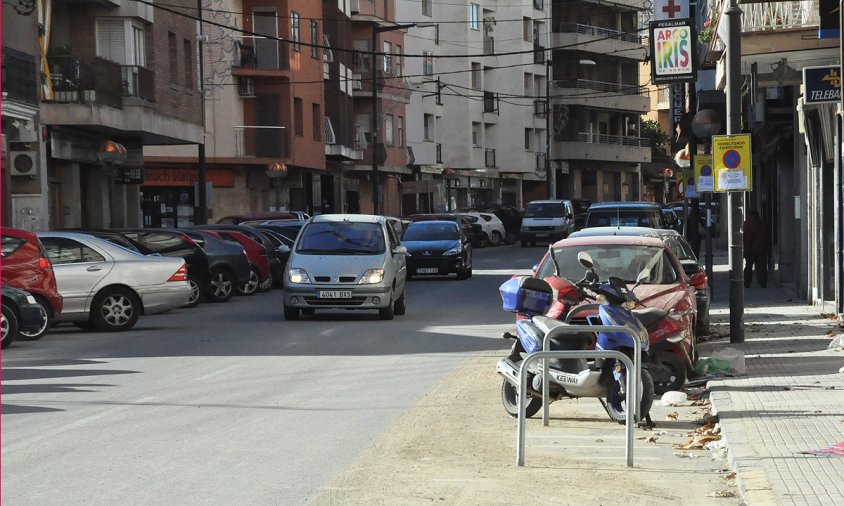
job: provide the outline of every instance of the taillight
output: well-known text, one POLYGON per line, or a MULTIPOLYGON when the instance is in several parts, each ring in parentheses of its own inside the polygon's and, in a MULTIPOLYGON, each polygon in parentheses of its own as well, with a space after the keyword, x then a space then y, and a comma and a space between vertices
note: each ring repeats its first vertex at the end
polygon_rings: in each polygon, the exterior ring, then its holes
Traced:
POLYGON ((178 282, 187 281, 187 266, 183 263, 181 267, 166 281, 170 282, 178 282))
POLYGON ((193 246, 198 247, 200 246, 191 238, 185 234, 181 234, 183 235, 180 235, 181 240, 187 242, 193 246))
POLYGON ((43 257, 39 257, 39 268, 42 269, 51 269, 52 267, 50 262, 48 258, 43 257))

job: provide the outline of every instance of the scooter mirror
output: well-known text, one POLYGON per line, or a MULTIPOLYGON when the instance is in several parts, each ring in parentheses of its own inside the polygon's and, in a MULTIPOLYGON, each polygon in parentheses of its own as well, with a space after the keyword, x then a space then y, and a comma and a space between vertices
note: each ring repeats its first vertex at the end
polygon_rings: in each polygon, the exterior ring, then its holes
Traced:
POLYGON ((594 267, 594 263, 592 258, 587 252, 581 251, 577 256, 579 263, 588 269, 592 269, 594 267))
POLYGON ((637 277, 636 282, 637 286, 639 284, 649 277, 650 277, 650 272, 651 274, 650 268, 646 268, 641 271, 637 277))

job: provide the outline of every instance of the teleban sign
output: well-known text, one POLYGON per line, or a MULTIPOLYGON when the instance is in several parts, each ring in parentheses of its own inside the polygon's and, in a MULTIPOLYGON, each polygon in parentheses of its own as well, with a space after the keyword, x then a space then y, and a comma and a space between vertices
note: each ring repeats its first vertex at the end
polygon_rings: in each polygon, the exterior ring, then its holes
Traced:
POLYGON ((811 67, 804 67, 803 71, 804 99, 806 104, 833 103, 841 102, 841 87, 842 81, 840 65, 833 66, 811 67))
POLYGON ((696 68, 693 20, 689 19, 678 19, 676 20, 655 21, 649 23, 652 78, 654 84, 694 81, 696 77, 696 68))
POLYGON ((712 152, 715 192, 739 191, 751 191, 751 175, 752 171, 751 150, 751 134, 736 134, 734 135, 720 135, 712 137, 712 152))

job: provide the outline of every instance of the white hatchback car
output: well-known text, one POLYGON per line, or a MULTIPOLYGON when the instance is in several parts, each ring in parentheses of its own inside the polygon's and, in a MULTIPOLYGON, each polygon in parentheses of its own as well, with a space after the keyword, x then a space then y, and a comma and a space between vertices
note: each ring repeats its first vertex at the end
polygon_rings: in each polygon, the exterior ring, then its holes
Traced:
POLYGON ((388 218, 382 216, 350 214, 327 214, 314 216, 302 228, 291 251, 283 286, 285 320, 297 320, 300 314, 313 314, 315 309, 378 309, 381 320, 391 320, 395 314, 402 315, 406 313, 406 263, 407 249, 402 245, 388 218))
POLYGON ((495 214, 475 211, 465 213, 476 218, 477 218, 477 223, 481 225, 481 228, 489 244, 496 246, 500 245, 506 236, 505 228, 503 223, 495 214))

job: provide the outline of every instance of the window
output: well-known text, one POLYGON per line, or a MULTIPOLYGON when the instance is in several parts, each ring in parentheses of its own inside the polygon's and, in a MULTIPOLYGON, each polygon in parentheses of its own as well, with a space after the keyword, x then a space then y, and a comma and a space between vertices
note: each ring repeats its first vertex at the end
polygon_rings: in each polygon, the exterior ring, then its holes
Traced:
POLYGON ((3 235, 2 238, 2 258, 5 258, 13 253, 27 242, 19 238, 3 235))
POLYGON ((178 84, 179 80, 178 69, 178 53, 176 36, 173 32, 168 32, 169 65, 170 84, 178 84))
POLYGON ((194 62, 194 57, 192 45, 190 39, 184 39, 183 45, 184 53, 185 75, 184 73, 185 81, 184 86, 188 89, 195 89, 194 62))
POLYGON ((392 43, 385 41, 383 44, 383 50, 384 54, 383 59, 383 72, 386 74, 392 74, 392 43))
POLYGON ((434 116, 431 114, 424 114, 424 140, 429 141, 434 141, 434 116))
POLYGON ((145 27, 141 24, 126 18, 97 18, 95 23, 96 37, 96 54, 100 57, 124 65, 130 65, 145 66, 145 27))
POLYGON ((469 16, 470 20, 469 24, 471 30, 480 30, 480 8, 479 4, 475 3, 470 3, 470 9, 469 16))
POLYGON ((311 57, 317 59, 318 59, 319 55, 319 41, 318 24, 316 20, 310 20, 311 45, 311 57))
POLYGON ((294 51, 300 51, 301 47, 300 32, 300 18, 298 13, 294 11, 291 11, 291 39, 293 42, 293 47, 294 51))
POLYGON ((472 122, 472 145, 476 147, 481 147, 481 124, 478 122, 472 122))
POLYGON ((433 76, 434 72, 433 67, 433 57, 432 53, 427 51, 423 51, 423 74, 426 76, 433 76))
POLYGON ((531 19, 527 17, 523 17, 523 41, 531 41, 533 33, 531 19))
POLYGON ((41 239, 48 257, 54 265, 58 265, 72 263, 97 262, 104 262, 105 258, 96 251, 88 246, 75 240, 66 238, 56 237, 46 237, 41 239))
POLYGON ((400 77, 402 74, 402 46, 396 45, 395 57, 396 63, 395 62, 396 68, 396 75, 400 77))
POLYGON ((474 89, 482 89, 482 68, 480 63, 473 62, 471 65, 472 72, 471 73, 472 82, 471 84, 474 89))
POLYGON ((422 7, 422 14, 423 16, 432 17, 432 0, 423 0, 421 1, 422 7))
POLYGON ((145 66, 145 31, 143 27, 135 25, 132 25, 133 42, 132 57, 129 61, 130 64, 141 66, 145 66))
POLYGON ((398 128, 397 134, 397 138, 398 146, 402 148, 405 144, 404 137, 404 126, 405 118, 399 115, 398 119, 397 130, 398 128))
POLYGON ((316 103, 312 103, 312 119, 313 139, 316 141, 321 141, 322 137, 322 133, 323 121, 322 121, 320 104, 316 103))
POLYGON ((525 73, 523 78, 524 84, 524 95, 528 97, 533 97, 533 76, 529 73, 525 73))
POLYGON ((303 137, 303 102, 301 98, 294 98, 294 134, 299 137, 303 137))
POLYGON ((531 149, 532 129, 526 128, 524 132, 524 147, 527 151, 531 149))
POLYGON ((386 146, 394 146, 394 116, 391 114, 386 114, 384 124, 384 137, 386 146))

